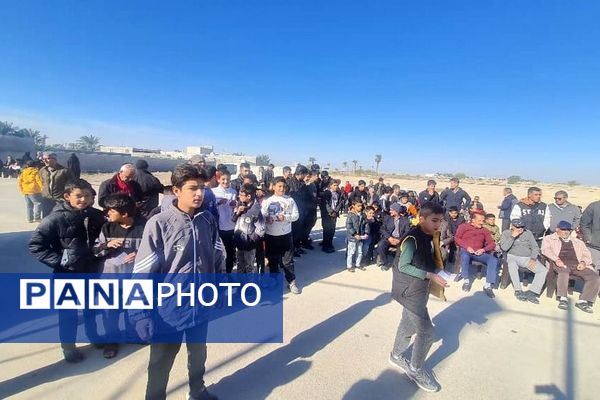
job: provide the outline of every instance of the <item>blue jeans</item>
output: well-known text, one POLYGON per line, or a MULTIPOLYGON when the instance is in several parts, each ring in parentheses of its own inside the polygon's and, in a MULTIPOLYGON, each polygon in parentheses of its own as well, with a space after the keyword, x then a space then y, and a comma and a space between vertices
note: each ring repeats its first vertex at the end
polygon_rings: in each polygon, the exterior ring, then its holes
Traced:
POLYGON ((353 268, 353 258, 356 253, 355 264, 358 268, 361 264, 363 252, 363 241, 348 241, 347 248, 347 258, 346 262, 347 266, 347 270, 353 268))
POLYGON ((496 282, 497 270, 499 264, 498 259, 489 253, 485 253, 479 256, 474 255, 469 253, 464 249, 461 248, 460 253, 461 269, 461 273, 464 279, 470 279, 469 270, 471 261, 475 261, 483 263, 487 265, 486 272, 486 283, 490 284, 494 284, 496 282))
POLYGON ((35 194, 29 194, 25 195, 27 218, 28 222, 32 222, 35 220, 40 220, 42 213, 42 203, 43 199, 41 193, 35 194))

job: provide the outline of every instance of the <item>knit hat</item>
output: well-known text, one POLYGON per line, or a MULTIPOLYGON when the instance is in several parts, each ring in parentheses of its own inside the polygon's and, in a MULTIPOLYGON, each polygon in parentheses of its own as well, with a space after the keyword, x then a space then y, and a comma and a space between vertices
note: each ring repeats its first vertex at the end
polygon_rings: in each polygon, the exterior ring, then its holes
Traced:
POLYGON ((140 159, 141 160, 137 160, 135 165, 136 169, 138 169, 145 170, 149 168, 147 161, 140 159))

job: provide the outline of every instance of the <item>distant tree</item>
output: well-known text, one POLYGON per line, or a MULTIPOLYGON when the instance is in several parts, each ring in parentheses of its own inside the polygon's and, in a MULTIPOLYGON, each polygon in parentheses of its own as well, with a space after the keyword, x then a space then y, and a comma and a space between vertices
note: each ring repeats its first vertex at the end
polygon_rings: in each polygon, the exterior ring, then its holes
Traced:
POLYGON ((310 158, 309 156, 308 163, 309 161, 309 166, 313 165, 316 161, 316 158, 315 158, 311 156, 310 158))
POLYGON ((353 168, 354 173, 356 173, 358 162, 357 160, 352 160, 353 168))
POLYGON ((342 164, 343 168, 345 171, 346 172, 348 172, 348 162, 344 161, 342 164))
POLYGON ((256 157, 256 164, 259 166, 265 166, 269 165, 270 161, 270 159, 269 155, 265 154, 261 154, 256 157))
POLYGON ((510 184, 515 184, 520 182, 523 181, 522 177, 520 176, 509 176, 507 179, 507 183, 510 184))
POLYGON ((577 186, 580 184, 577 181, 573 180, 569 181, 567 183, 568 186, 577 186))
POLYGON ((376 173, 378 176, 379 172, 379 166, 382 161, 382 155, 380 154, 376 154, 374 159, 376 166, 376 173))
POLYGON ((454 174, 454 177, 460 180, 464 179, 468 176, 466 174, 462 172, 459 172, 454 174))
POLYGON ((96 151, 98 148, 100 144, 100 138, 93 135, 89 135, 87 136, 82 136, 78 139, 77 144, 82 150, 91 151, 96 151))
POLYGON ((10 135, 14 134, 15 131, 19 128, 13 125, 15 124, 5 121, 0 121, 0 135, 10 135))

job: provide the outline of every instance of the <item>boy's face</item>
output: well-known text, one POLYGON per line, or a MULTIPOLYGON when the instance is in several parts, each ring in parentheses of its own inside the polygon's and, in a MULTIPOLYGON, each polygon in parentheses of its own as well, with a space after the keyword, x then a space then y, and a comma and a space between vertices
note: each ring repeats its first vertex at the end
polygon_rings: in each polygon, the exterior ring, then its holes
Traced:
POLYGON ((279 196, 283 196, 285 192, 285 183, 283 182, 277 182, 274 186, 273 188, 274 194, 279 196))
POLYGON ((362 212, 363 208, 363 204, 361 203, 357 203, 354 205, 354 209, 356 213, 358 213, 362 212))
POLYGON ((487 224, 492 226, 495 225, 495 217, 488 217, 490 218, 486 218, 485 221, 487 224))
POLYGON ((178 207, 183 210, 200 208, 202 204, 204 196, 204 182, 200 180, 194 180, 189 180, 184 183, 181 188, 173 187, 173 191, 176 197, 177 197, 178 207))
POLYGON ((441 224, 443 220, 443 214, 433 214, 427 217, 419 216, 419 223, 423 231, 428 234, 432 234, 440 229, 441 224))
POLYGON ((449 216, 453 219, 459 218, 458 217, 459 213, 457 213, 459 212, 454 210, 449 212, 449 216))
POLYGON ((219 179, 219 185, 224 188, 226 189, 230 187, 230 176, 223 173, 219 179))
POLYGON ((366 213, 366 217, 369 219, 373 219, 375 214, 374 210, 368 210, 366 213))
POLYGON ((108 220, 111 222, 120 223, 128 217, 127 213, 123 214, 122 214, 118 211, 114 209, 108 209, 107 214, 108 220))
POLYGON ((358 186, 359 190, 359 191, 363 191, 365 190, 365 186, 366 185, 362 184, 358 186))
POLYGON ((74 189, 68 194, 64 195, 65 200, 69 203, 72 208, 79 210, 83 210, 89 206, 93 204, 93 195, 91 189, 74 189))
POLYGON ((251 202, 252 199, 251 196, 246 193, 242 192, 239 193, 239 198, 240 202, 245 203, 247 204, 251 202))
POLYGON ((330 190, 333 191, 337 191, 339 187, 338 183, 337 182, 330 184, 330 190))

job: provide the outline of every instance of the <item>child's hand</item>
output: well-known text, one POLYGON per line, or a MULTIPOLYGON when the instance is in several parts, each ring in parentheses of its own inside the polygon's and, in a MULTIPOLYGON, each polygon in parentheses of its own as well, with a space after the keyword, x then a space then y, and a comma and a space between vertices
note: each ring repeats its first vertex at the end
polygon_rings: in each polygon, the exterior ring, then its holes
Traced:
POLYGON ((366 234, 361 237, 364 241, 365 240, 368 239, 368 235, 366 234))
POLYGON ((285 218, 283 214, 280 214, 276 216, 277 221, 284 221, 285 218))
POLYGON ((138 321, 135 326, 136 331, 142 341, 148 341, 152 338, 154 330, 153 322, 151 318, 145 318, 138 321))
POLYGON ((224 198, 223 198, 219 200, 217 204, 220 205, 226 204, 228 200, 224 198))
POLYGON ((136 255, 138 253, 134 252, 127 255, 124 260, 125 264, 128 264, 135 261, 136 255))
POLYGON ((110 248, 115 249, 119 248, 123 245, 124 241, 124 239, 112 239, 114 240, 110 240, 107 244, 107 247, 110 248))

